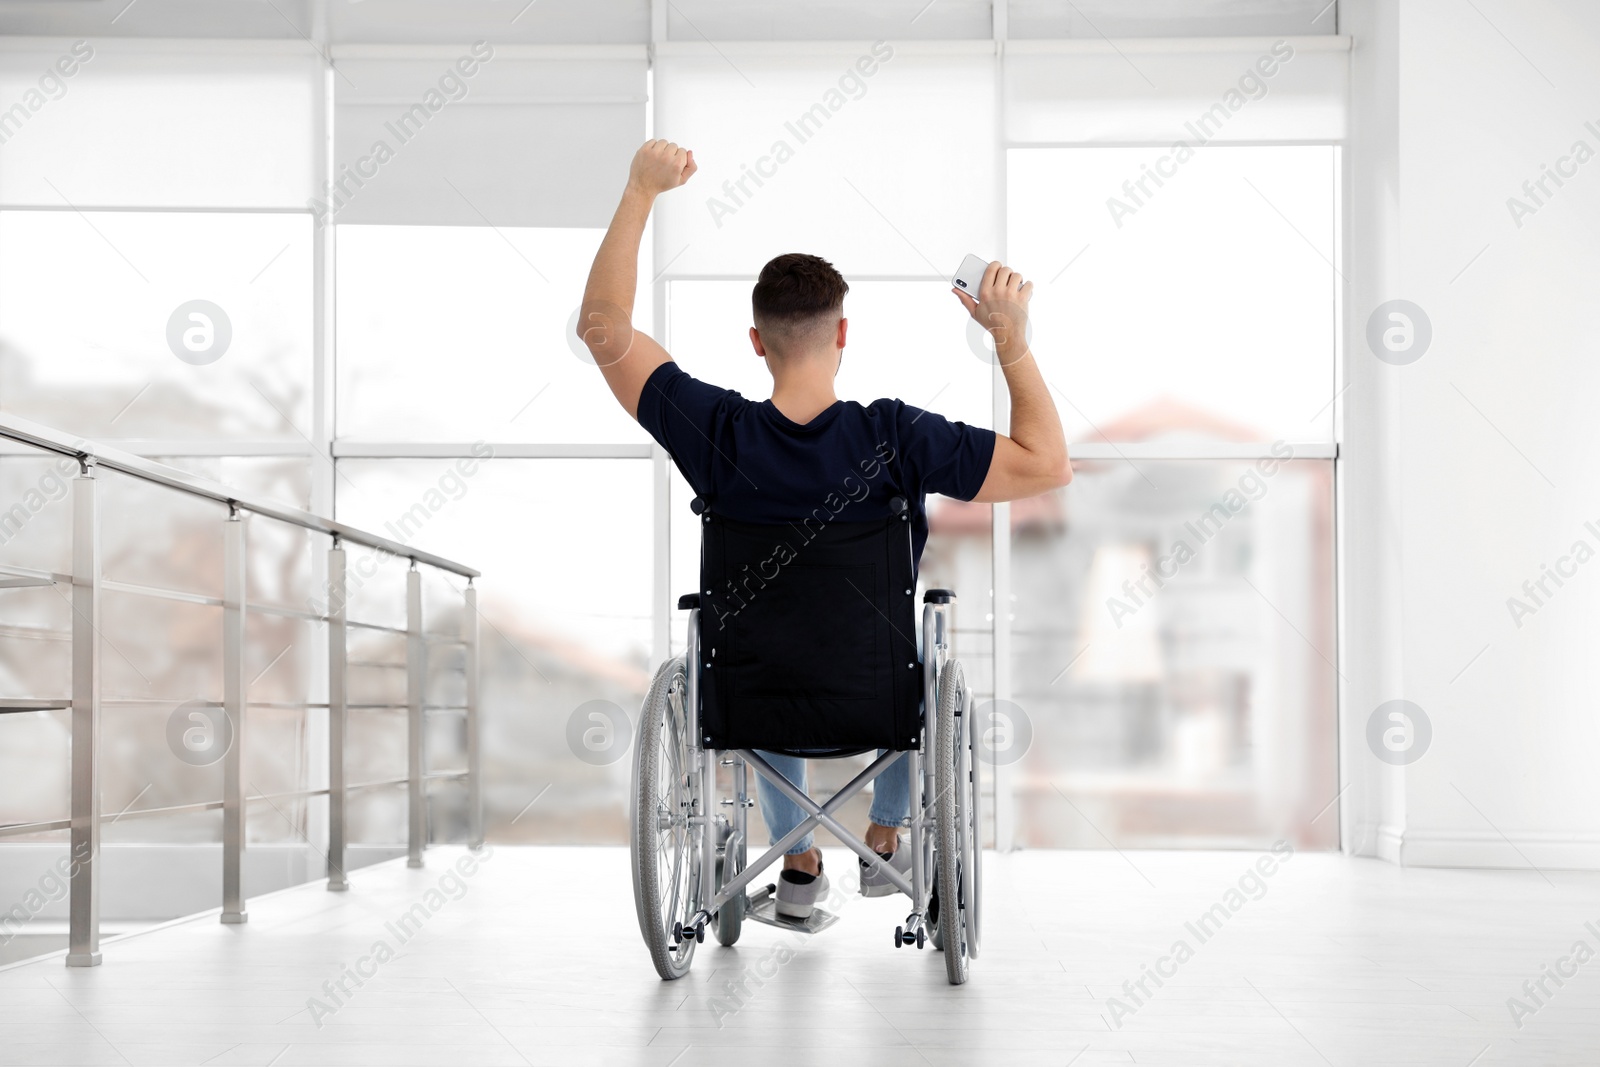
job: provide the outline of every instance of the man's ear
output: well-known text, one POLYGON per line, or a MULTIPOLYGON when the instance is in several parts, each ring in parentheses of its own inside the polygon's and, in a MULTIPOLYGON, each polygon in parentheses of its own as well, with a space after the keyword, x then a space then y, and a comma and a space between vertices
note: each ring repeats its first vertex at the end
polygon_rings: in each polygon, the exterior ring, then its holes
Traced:
POLYGON ((836 347, 842 350, 846 345, 848 320, 842 316, 837 327, 836 347))
POLYGON ((767 354, 758 330, 753 325, 749 331, 749 335, 753 348, 757 355, 764 359, 766 358, 767 354))

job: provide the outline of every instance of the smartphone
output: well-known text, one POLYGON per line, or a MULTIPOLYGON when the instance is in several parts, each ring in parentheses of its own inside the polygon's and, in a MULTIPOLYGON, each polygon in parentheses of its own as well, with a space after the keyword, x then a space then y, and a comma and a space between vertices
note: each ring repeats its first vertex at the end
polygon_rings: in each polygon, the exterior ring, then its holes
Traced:
POLYGON ((988 265, 988 261, 969 253, 964 259, 951 280, 954 287, 976 299, 981 282, 988 265))

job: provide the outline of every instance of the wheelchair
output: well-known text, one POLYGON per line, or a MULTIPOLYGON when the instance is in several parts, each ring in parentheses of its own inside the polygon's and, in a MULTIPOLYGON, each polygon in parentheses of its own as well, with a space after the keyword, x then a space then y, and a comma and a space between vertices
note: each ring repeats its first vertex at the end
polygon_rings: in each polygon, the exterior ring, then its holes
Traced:
POLYGON ((823 508, 802 522, 780 525, 746 524, 718 515, 705 497, 691 504, 701 520, 701 589, 677 601, 688 613, 686 654, 661 664, 643 703, 634 751, 630 802, 632 879, 640 930, 657 972, 664 981, 686 976, 709 926, 720 945, 731 946, 776 887, 750 892, 753 882, 811 830, 825 828, 910 898, 910 911, 894 932, 894 945, 941 948, 950 984, 963 984, 980 947, 981 855, 978 738, 962 664, 949 654, 953 591, 929 588, 924 595, 918 653, 910 508, 897 496, 885 520, 839 523, 823 508), (909 878, 887 865, 834 817, 837 811, 905 752, 912 781, 909 878), (841 757, 887 750, 820 806, 762 758, 758 749, 814 758, 841 757), (747 863, 752 768, 807 812, 802 822, 753 862, 747 863), (728 769, 728 796, 719 791, 719 768, 728 769))

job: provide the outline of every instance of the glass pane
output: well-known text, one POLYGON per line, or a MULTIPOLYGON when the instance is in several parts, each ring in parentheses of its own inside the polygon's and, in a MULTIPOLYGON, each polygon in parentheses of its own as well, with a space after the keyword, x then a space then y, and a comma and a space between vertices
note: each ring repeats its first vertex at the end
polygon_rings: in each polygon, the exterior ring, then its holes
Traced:
POLYGON ((253 498, 263 498, 305 510, 311 510, 311 466, 315 463, 331 463, 325 456, 316 460, 291 456, 220 456, 151 456, 153 460, 222 484, 253 498))
POLYGON ((128 212, 0 211, 0 409, 93 439, 134 438, 223 439, 249 437, 302 441, 309 430, 312 405, 311 224, 306 215, 128 212))
MULTIPOLYGON (((975 425, 992 427, 992 368, 966 327, 971 321, 947 286, 939 282, 853 281, 843 309, 850 327, 835 390, 840 397, 867 404, 880 397, 892 397, 975 425)), ((669 349, 688 373, 758 400, 771 396, 772 380, 764 360, 754 352, 749 336, 753 279, 737 281, 677 281, 670 283, 669 349)))
MULTIPOLYGON (((16 454, 0 455, 0 499, 8 503, 0 515, 0 564, 64 573, 71 570, 72 483, 79 473, 79 464, 73 459, 25 450, 16 454)), ((8 615, 15 604, 7 600, 8 615)))
POLYGON ((1264 847, 1282 837, 1308 849, 1337 846, 1336 785, 1332 463, 1324 461, 1142 462, 1080 463, 1071 489, 1013 505, 1014 682, 1016 718, 1031 729, 1031 743, 1018 749, 1018 842, 1028 847, 1176 847, 1264 847))
MULTIPOLYGON (((70 778, 69 773, 71 720, 70 709, 9 714, 0 717, 0 824, 59 820, 70 817, 70 778)), ((6 638, 0 645, 5 654, 5 666, 8 683, 20 657, 10 625, 6 627, 6 638)), ((64 684, 45 691, 54 696, 65 697, 69 690, 64 684)), ((4 692, 5 697, 42 695, 37 692, 26 693, 13 691, 4 692)), ((23 840, 45 840, 51 835, 30 835, 23 840)), ((37 644, 25 650, 36 651, 37 644)))
POLYGON ((223 596, 223 533, 228 509, 219 502, 190 495, 102 468, 96 475, 101 525, 102 574, 105 579, 214 597, 223 596))
MULTIPOLYGON (((376 531, 439 502, 408 540, 483 571, 478 584, 486 824, 494 841, 617 844, 627 841, 628 744, 620 744, 598 757, 569 743, 569 721, 588 722, 583 705, 602 700, 634 723, 651 676, 652 468, 648 460, 492 460, 461 476, 455 461, 342 460, 338 519, 376 531), (528 805, 548 785, 548 791, 531 810, 528 805)), ((458 750, 453 746, 430 754, 430 762, 449 770, 458 750)), ((458 618, 440 618, 439 631, 451 632, 458 618)), ((459 596, 460 580, 447 579, 459 596)), ((449 683, 437 677, 438 693, 449 683)))
MULTIPOLYGON (((646 442, 648 437, 620 408, 573 331, 585 281, 603 230, 347 225, 338 227, 339 432, 344 437, 399 440, 570 442, 646 442)), ((633 317, 649 331, 652 322, 650 270, 644 265, 633 317)))
POLYGON ((1033 347, 1071 437, 1095 440, 1199 435, 1221 439, 1332 441, 1336 312, 1336 149, 1329 147, 1203 147, 1180 166, 1156 148, 1026 149, 1009 152, 1009 256, 1036 284, 1032 307, 1033 347), (1156 185, 1156 167, 1176 172, 1156 185))

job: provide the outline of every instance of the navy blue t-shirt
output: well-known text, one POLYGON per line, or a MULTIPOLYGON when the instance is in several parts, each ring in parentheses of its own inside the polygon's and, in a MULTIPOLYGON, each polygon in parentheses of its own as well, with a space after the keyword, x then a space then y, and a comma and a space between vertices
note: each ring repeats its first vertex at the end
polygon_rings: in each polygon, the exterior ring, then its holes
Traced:
POLYGON ((839 400, 803 426, 790 420, 769 400, 759 402, 697 380, 670 361, 657 368, 647 380, 638 405, 638 422, 667 450, 694 492, 713 501, 718 512, 736 521, 773 524, 800 521, 821 508, 840 522, 868 521, 888 517, 892 498, 904 496, 912 509, 914 560, 919 560, 929 532, 923 497, 930 492, 970 501, 988 476, 996 434, 887 398, 868 405, 839 400))

